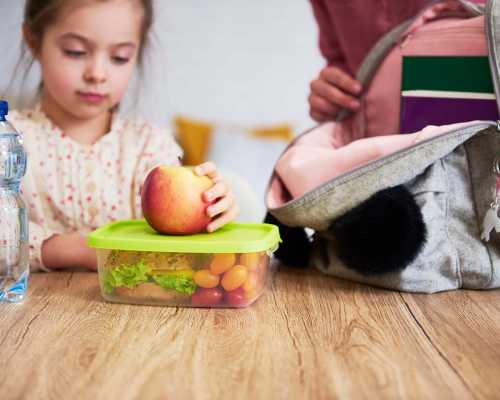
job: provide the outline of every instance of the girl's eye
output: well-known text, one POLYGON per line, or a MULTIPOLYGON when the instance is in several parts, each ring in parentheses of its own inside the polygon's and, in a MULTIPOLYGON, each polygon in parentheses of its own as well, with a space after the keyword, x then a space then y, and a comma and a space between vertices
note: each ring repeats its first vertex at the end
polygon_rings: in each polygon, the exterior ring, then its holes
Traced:
POLYGON ((86 53, 85 51, 77 50, 64 49, 64 54, 70 57, 76 58, 83 57, 86 53))
POLYGON ((118 65, 125 64, 130 60, 130 59, 126 57, 113 56, 112 59, 115 64, 120 64, 118 65))

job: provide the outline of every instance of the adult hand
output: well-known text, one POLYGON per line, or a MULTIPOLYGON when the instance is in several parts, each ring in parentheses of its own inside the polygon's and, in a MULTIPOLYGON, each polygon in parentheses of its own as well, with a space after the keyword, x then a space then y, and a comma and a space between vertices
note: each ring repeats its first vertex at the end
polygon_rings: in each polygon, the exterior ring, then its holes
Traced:
POLYGON ((335 120, 338 113, 341 108, 346 108, 353 111, 358 110, 361 105, 357 97, 361 92, 362 88, 361 84, 349 75, 340 69, 334 66, 328 66, 321 70, 318 78, 311 82, 310 87, 311 92, 308 99, 310 107, 310 115, 315 121, 320 122, 335 120))

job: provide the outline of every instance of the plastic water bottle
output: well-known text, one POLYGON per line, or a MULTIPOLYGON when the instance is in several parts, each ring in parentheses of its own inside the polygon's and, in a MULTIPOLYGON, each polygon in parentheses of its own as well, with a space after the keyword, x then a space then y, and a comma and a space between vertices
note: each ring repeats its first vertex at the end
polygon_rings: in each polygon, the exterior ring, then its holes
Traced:
POLYGON ((20 195, 20 181, 26 171, 26 154, 23 147, 22 135, 7 121, 8 105, 7 101, 0 101, 0 302, 20 302, 26 294, 29 272, 28 220, 25 205, 20 195))

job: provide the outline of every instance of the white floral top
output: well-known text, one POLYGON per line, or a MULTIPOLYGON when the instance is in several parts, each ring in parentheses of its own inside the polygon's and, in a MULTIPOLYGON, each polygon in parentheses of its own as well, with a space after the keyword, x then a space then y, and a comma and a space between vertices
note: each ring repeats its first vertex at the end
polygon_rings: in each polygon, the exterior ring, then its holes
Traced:
POLYGON ((41 260, 41 246, 43 241, 58 233, 67 233, 77 231, 85 235, 98 227, 115 220, 137 218, 142 216, 141 210, 140 191, 143 180, 150 169, 159 164, 179 165, 182 152, 170 133, 162 129, 156 129, 144 121, 124 119, 116 114, 113 118, 111 130, 93 145, 82 145, 67 136, 49 120, 38 106, 33 110, 9 112, 8 119, 23 135, 25 149, 28 155, 28 163, 27 172, 21 183, 21 193, 28 209, 29 219, 30 264, 31 270, 46 269, 41 260))

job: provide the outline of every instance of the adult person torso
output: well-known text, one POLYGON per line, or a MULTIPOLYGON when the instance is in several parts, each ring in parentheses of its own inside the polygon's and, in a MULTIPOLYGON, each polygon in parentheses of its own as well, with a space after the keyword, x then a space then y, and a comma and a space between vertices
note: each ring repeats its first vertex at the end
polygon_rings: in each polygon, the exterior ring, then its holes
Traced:
POLYGON ((336 65, 352 76, 354 76, 365 55, 382 35, 400 23, 414 15, 431 2, 428 0, 311 0, 315 17, 319 28, 319 47, 329 66, 336 65))

